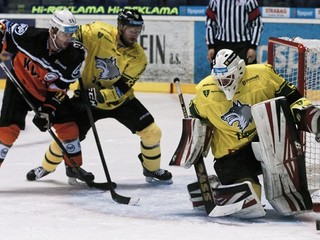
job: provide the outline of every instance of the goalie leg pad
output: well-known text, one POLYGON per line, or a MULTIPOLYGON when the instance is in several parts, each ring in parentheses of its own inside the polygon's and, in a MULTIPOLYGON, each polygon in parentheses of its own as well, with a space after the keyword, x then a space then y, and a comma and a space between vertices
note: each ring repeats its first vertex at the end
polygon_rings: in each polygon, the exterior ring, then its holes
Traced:
POLYGON ((308 190, 306 176, 305 161, 297 130, 294 124, 293 117, 284 97, 278 97, 252 106, 252 114, 255 121, 257 130, 259 137, 259 145, 255 144, 252 145, 256 158, 261 161, 266 198, 277 212, 283 215, 291 215, 312 209, 312 204, 309 191, 308 190))
MULTIPOLYGON (((200 189, 200 185, 199 182, 195 182, 187 185, 188 192, 190 197, 190 201, 192 202, 192 205, 195 210, 205 210, 205 208, 203 200, 202 193, 200 189)), ((211 176, 208 176, 209 183, 212 189, 217 188, 220 184, 220 182, 217 176, 213 175, 209 175, 211 176)))
POLYGON ((261 203, 252 186, 251 182, 245 180, 245 182, 228 185, 220 185, 217 189, 213 189, 213 196, 217 205, 209 215, 209 216, 213 217, 217 217, 229 215, 233 217, 244 219, 250 219, 263 217, 266 213, 261 203))
POLYGON ((193 209, 198 210, 205 211, 205 209, 202 194, 200 188, 199 182, 195 182, 187 185, 187 189, 190 197, 189 199, 192 203, 192 205, 193 209))
MULTIPOLYGON (((210 185, 211 185, 213 193, 213 197, 216 204, 212 211, 208 214, 210 217, 214 217, 229 216, 246 219, 263 217, 265 215, 265 211, 263 207, 250 182, 247 181, 240 183, 228 185, 221 185, 217 177, 215 176, 209 176, 210 185)), ((188 185, 188 190, 192 204, 194 209, 199 210, 205 210, 204 205, 199 183, 195 182, 188 185)))
POLYGON ((210 148, 211 141, 212 135, 212 128, 207 125, 201 123, 200 119, 194 118, 187 118, 183 120, 182 135, 178 146, 169 164, 170 165, 174 165, 181 166, 185 168, 190 168, 200 156, 206 157, 210 148))

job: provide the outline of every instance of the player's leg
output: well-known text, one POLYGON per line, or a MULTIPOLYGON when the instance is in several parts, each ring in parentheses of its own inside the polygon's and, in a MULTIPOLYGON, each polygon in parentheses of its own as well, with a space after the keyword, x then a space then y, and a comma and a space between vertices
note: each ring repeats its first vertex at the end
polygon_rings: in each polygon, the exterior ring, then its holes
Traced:
POLYGON ((8 80, 5 87, 4 94, 2 101, 1 113, 0 118, 0 167, 3 162, 9 150, 19 135, 20 131, 25 129, 25 118, 29 109, 29 108, 25 101, 12 82, 8 80))
POLYGON ((79 139, 79 135, 85 137, 86 133, 90 128, 89 122, 85 116, 87 116, 85 111, 80 108, 76 108, 67 100, 56 113, 54 121, 54 127, 56 130, 58 136, 68 153, 76 164, 77 169, 74 169, 74 164, 69 161, 67 157, 63 155, 62 151, 58 145, 54 140, 52 141, 44 155, 41 166, 39 166, 31 170, 27 174, 27 180, 32 181, 37 180, 55 171, 55 170, 62 161, 65 160, 66 174, 69 178, 69 183, 71 184, 75 183, 76 179, 83 180, 83 175, 89 181, 94 180, 94 175, 80 167, 82 164, 82 159, 79 139), (79 175, 79 171, 81 171, 81 175, 79 175), (76 123, 72 120, 76 120, 76 123), (81 132, 78 129, 80 128, 81 132))
POLYGON ((219 179, 222 185, 227 185, 237 183, 239 183, 243 181, 247 181, 251 182, 257 195, 260 200, 261 192, 261 186, 258 177, 262 172, 260 162, 256 159, 252 149, 251 144, 248 144, 237 151, 224 157, 215 159, 214 168, 219 179))
POLYGON ((172 174, 166 170, 160 168, 161 158, 161 148, 160 144, 161 136, 161 130, 155 122, 153 117, 150 112, 146 109, 138 99, 134 98, 113 112, 115 118, 129 129, 140 137, 140 148, 141 152, 138 156, 142 164, 143 168, 143 173, 145 176, 147 182, 154 182, 170 184, 172 183, 172 174))
POLYGON ((28 172, 27 177, 29 181, 37 180, 41 178, 54 171, 59 163, 64 159, 65 160, 66 174, 69 178, 69 184, 75 184, 77 179, 84 181, 94 181, 94 176, 92 173, 88 172, 81 168, 82 162, 81 145, 78 137, 79 135, 78 128, 75 122, 68 122, 53 125, 56 130, 57 135, 68 154, 68 156, 63 155, 61 150, 57 143, 54 141, 50 144, 49 148, 46 152, 41 166, 34 169, 28 172))
MULTIPOLYGON (((212 189, 213 197, 214 201, 216 205, 213 209, 208 215, 211 217, 230 216, 240 218, 257 218, 262 217, 266 214, 258 196, 257 196, 252 183, 248 181, 227 185, 222 185, 219 180, 218 177, 213 175, 214 176, 209 176, 209 181, 212 189)), ((188 185, 188 190, 191 201, 194 209, 199 210, 203 210, 205 209, 202 195, 199 182, 196 182, 188 185)))

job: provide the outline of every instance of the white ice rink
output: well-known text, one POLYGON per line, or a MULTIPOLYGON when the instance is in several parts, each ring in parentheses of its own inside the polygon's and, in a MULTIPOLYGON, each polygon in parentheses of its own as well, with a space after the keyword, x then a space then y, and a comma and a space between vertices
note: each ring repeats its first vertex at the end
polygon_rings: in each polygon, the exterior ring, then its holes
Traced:
MULTIPOLYGON (((145 182, 140 163, 137 157, 139 150, 139 138, 113 119, 105 119, 98 122, 97 126, 106 161, 112 178, 118 185, 116 192, 124 196, 139 197, 141 202, 136 206, 132 206, 116 204, 112 199, 109 192, 90 190, 85 187, 76 187, 68 185, 62 163, 55 172, 36 182, 28 182, 25 176, 28 171, 40 164, 44 153, 51 140, 49 133, 42 133, 36 129, 31 121, 33 113, 28 114, 26 130, 22 132, 19 138, 8 154, 0 170, 0 239, 5 240, 180 240, 188 239, 193 240, 204 240, 208 239, 225 240, 320 240, 320 231, 316 231, 315 220, 320 217, 319 213, 310 213, 294 217, 279 217, 264 199, 263 203, 267 208, 267 214, 265 218, 251 221, 246 221, 224 218, 209 218, 204 213, 194 211, 189 200, 186 185, 196 180, 193 168, 188 169, 167 166, 180 138, 182 113, 176 94, 137 93, 138 98, 144 103, 154 116, 163 133, 162 144, 162 167, 170 170, 173 174, 174 184, 167 186, 153 186, 145 182)), ((106 181, 92 132, 90 131, 86 140, 82 142, 85 169, 94 173, 96 177, 96 182, 102 182, 106 181)), ((205 160, 209 174, 213 172, 212 165, 212 156, 205 160)), ((185 95, 187 104, 192 95, 185 95)))

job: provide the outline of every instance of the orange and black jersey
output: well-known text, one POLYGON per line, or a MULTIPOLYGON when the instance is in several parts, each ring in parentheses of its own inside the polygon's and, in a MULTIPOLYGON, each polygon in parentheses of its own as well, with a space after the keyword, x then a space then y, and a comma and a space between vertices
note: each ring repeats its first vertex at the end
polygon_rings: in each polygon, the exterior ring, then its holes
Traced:
POLYGON ((85 56, 85 51, 83 45, 78 42, 71 43, 66 49, 50 55, 49 48, 49 34, 48 29, 35 28, 26 24, 20 24, 5 20, 0 20, 0 36, 2 51, 6 51, 13 54, 12 61, 12 65, 14 73, 17 78, 23 85, 26 90, 32 94, 35 98, 56 109, 60 104, 59 100, 63 99, 66 94, 70 84, 76 81, 80 76, 80 69, 85 56))

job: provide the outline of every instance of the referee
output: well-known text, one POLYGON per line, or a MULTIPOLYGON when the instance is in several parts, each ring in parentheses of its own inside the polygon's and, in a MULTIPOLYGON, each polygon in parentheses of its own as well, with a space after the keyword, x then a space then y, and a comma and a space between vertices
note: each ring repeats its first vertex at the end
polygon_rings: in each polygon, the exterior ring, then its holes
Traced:
POLYGON ((263 25, 257 0, 210 0, 206 13, 207 17, 206 24, 206 43, 208 47, 208 52, 207 57, 210 62, 214 59, 218 51, 225 48, 233 50, 240 58, 244 59, 246 64, 252 64, 257 63, 256 54, 256 50, 260 40, 263 28, 263 25))

